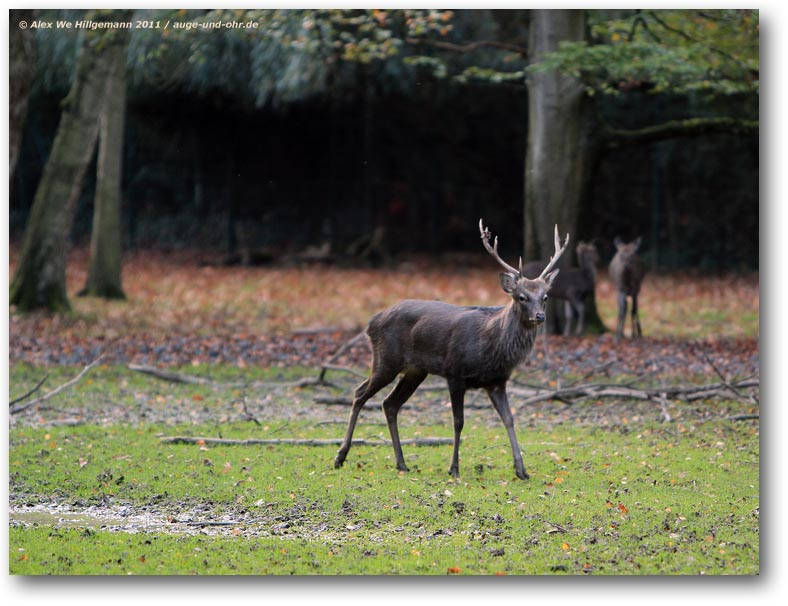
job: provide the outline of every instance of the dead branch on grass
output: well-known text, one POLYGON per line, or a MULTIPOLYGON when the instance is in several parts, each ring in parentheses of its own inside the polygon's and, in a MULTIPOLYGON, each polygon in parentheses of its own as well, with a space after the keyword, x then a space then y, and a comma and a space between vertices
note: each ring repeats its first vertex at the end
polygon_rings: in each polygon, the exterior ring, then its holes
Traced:
POLYGON ((732 388, 739 390, 738 399, 746 399, 750 402, 750 395, 742 393, 741 390, 759 387, 759 380, 750 379, 732 383, 725 382, 692 386, 665 386, 654 388, 635 387, 628 385, 587 383, 555 389, 541 388, 534 389, 514 388, 509 390, 510 395, 526 398, 518 403, 518 407, 545 401, 556 400, 571 404, 584 399, 593 399, 610 398, 644 400, 652 401, 664 406, 666 399, 688 401, 730 397, 732 388))
POLYGON ((70 380, 47 393, 39 397, 20 404, 20 401, 36 392, 40 387, 46 378, 42 379, 36 387, 23 396, 14 400, 10 403, 9 414, 13 415, 22 412, 51 398, 80 381, 83 377, 88 372, 100 361, 104 354, 101 354, 89 364, 83 368, 80 373, 70 380))
MULTIPOLYGON (((704 385, 688 386, 665 386, 657 388, 636 387, 631 384, 613 384, 585 383, 556 388, 538 387, 511 387, 507 390, 509 395, 522 399, 515 404, 517 409, 533 404, 549 401, 559 401, 567 405, 572 405, 586 399, 600 399, 607 398, 652 401, 660 405, 665 421, 669 422, 671 417, 667 410, 667 400, 676 400, 689 402, 702 399, 730 398, 732 393, 739 400, 753 401, 753 396, 742 390, 759 388, 759 381, 755 379, 746 379, 736 382, 728 381, 704 385)), ((312 400, 317 403, 327 405, 352 405, 352 398, 317 395, 312 400)))
MULTIPOLYGON (((178 444, 221 445, 238 445, 242 446, 255 445, 285 445, 308 446, 322 446, 339 445, 343 442, 341 438, 331 439, 290 439, 284 438, 262 439, 233 439, 187 436, 165 436, 160 438, 161 443, 178 444)), ((402 439, 401 443, 405 445, 432 446, 450 444, 454 442, 452 438, 428 437, 424 438, 402 439)), ((359 438, 352 441, 353 445, 364 445, 379 446, 390 445, 391 441, 383 440, 374 440, 359 438)))
POLYGON ((40 389, 49 376, 47 373, 33 388, 24 394, 16 398, 12 399, 9 403, 10 407, 26 399, 32 395, 40 389))
POLYGON ((149 375, 162 380, 177 383, 202 385, 216 387, 276 388, 296 388, 320 385, 329 385, 319 378, 307 377, 291 382, 267 382, 257 381, 251 382, 247 381, 219 382, 203 377, 179 373, 145 365, 128 364, 128 369, 149 375))
POLYGON ((362 331, 347 341, 321 366, 321 370, 319 376, 319 381, 324 381, 327 371, 331 370, 347 372, 361 377, 362 378, 366 378, 365 376, 354 369, 334 364, 334 363, 342 354, 353 346, 357 342, 363 340, 368 344, 366 340, 366 331, 362 331))

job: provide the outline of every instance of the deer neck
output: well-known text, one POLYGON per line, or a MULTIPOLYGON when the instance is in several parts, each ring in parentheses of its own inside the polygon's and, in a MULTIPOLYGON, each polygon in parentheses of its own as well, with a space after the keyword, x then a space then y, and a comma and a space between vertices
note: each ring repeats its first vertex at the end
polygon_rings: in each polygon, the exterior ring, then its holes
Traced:
POLYGON ((529 355, 536 336, 537 326, 527 326, 516 310, 516 305, 512 302, 504 308, 489 321, 485 333, 487 355, 491 358, 503 362, 512 369, 518 365, 529 355))

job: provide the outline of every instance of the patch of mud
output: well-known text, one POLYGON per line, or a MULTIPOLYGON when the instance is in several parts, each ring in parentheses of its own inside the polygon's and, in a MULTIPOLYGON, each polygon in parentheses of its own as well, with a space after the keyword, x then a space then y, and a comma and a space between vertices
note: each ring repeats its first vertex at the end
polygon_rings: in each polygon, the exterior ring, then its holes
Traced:
POLYGON ((264 507, 257 513, 247 510, 236 512, 224 510, 222 514, 205 513, 211 507, 206 505, 171 513, 145 506, 114 505, 102 506, 92 505, 83 507, 51 502, 31 505, 10 505, 9 510, 9 526, 14 527, 32 527, 39 526, 80 529, 86 532, 99 531, 135 533, 161 533, 192 536, 236 536, 243 537, 284 536, 296 533, 302 538, 309 535, 318 535, 329 528, 329 523, 306 518, 301 511, 295 511, 285 515, 267 513, 264 507))

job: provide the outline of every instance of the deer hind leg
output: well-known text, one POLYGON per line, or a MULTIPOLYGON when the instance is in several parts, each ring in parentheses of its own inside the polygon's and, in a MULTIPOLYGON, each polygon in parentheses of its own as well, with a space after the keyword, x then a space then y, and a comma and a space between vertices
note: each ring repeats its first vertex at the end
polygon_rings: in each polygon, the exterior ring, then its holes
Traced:
POLYGON ((618 309, 617 325, 616 334, 616 338, 619 338, 623 337, 624 331, 624 327, 627 309, 627 298, 625 293, 620 291, 617 293, 618 309))
POLYGON ((638 338, 642 337, 642 331, 641 326, 639 320, 638 308, 637 295, 632 295, 632 302, 631 317, 632 337, 634 338, 638 338))
POLYGON ((583 333, 584 327, 585 303, 582 299, 577 302, 575 311, 577 316, 577 322, 575 332, 575 336, 581 336, 583 333))
POLYGON ((524 480, 529 479, 529 475, 525 470, 520 449, 514 429, 514 424, 505 388, 505 383, 487 388, 487 392, 495 408, 502 420, 507 432, 512 450, 515 472, 517 477, 524 480))
POLYGON ((574 314, 574 307, 571 301, 567 300, 564 303, 564 325, 563 336, 570 336, 571 332, 571 327, 574 314))
POLYGON ((414 392, 427 375, 427 373, 419 369, 410 369, 403 374, 400 380, 392 391, 383 401, 383 409, 391 437, 396 460, 396 468, 401 471, 408 471, 408 467, 405 463, 399 436, 397 422, 397 416, 399 411, 402 406, 414 392))
POLYGON ((366 402, 396 377, 396 372, 392 373, 381 374, 373 369, 371 376, 357 387, 354 393, 354 399, 346 432, 344 439, 336 456, 334 463, 335 468, 341 467, 345 460, 352 443, 352 438, 357 420, 360 412, 366 402))

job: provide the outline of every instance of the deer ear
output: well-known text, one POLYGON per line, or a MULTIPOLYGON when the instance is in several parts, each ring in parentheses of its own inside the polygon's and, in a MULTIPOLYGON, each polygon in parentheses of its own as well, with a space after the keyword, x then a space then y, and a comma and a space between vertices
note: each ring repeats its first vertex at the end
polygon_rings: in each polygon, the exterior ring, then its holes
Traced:
POLYGON ((544 278, 544 280, 547 285, 548 289, 549 288, 551 287, 554 280, 557 276, 560 270, 561 269, 556 269, 548 273, 544 278))
POLYGON ((514 291, 517 283, 517 277, 510 273, 505 273, 501 272, 499 278, 501 287, 506 293, 511 295, 514 291))
POLYGON ((616 236, 614 240, 614 244, 617 249, 621 247, 624 243, 620 237, 616 236))
POLYGON ((642 236, 640 236, 634 240, 633 245, 635 250, 638 250, 642 240, 642 236))

